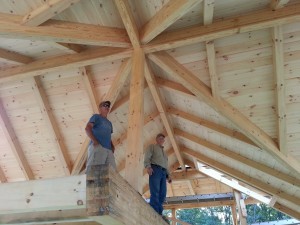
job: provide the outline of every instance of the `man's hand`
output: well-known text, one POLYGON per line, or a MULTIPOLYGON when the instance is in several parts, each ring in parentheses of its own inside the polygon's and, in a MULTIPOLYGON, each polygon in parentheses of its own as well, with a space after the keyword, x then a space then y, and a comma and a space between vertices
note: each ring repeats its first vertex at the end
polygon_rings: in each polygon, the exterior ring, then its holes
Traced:
POLYGON ((147 172, 149 175, 150 177, 153 173, 153 169, 151 167, 147 167, 147 172))
POLYGON ((97 141, 93 141, 93 145, 95 148, 98 144, 99 146, 99 142, 97 141))
POLYGON ((169 176, 169 178, 167 178, 167 182, 170 183, 172 182, 172 180, 169 176))

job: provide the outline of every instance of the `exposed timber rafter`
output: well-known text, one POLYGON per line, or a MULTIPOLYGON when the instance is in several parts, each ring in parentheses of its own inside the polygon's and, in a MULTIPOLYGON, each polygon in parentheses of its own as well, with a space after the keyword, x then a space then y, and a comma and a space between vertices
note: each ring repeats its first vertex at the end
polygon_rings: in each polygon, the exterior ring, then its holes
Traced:
POLYGON ((114 0, 114 2, 118 9, 119 13, 120 14, 124 25, 133 47, 135 48, 139 48, 140 47, 139 34, 138 29, 133 16, 132 13, 128 0, 114 0))
POLYGON ((147 61, 145 64, 145 77, 147 82, 153 98, 157 108, 159 112, 163 123, 166 130, 171 143, 176 155, 177 159, 179 162, 181 166, 181 168, 185 168, 185 165, 183 159, 181 155, 179 146, 175 138, 173 127, 172 123, 167 114, 167 110, 164 102, 159 91, 154 75, 147 61))
POLYGON ((212 97, 210 88, 209 88, 192 73, 188 70, 182 65, 178 63, 175 59, 168 54, 164 52, 158 53, 153 53, 148 56, 151 60, 168 73, 173 75, 188 89, 192 92, 200 99, 210 106, 215 110, 223 115, 228 119, 256 144, 263 149, 269 152, 272 156, 278 160, 283 163, 288 167, 300 174, 300 164, 291 156, 282 154, 279 150, 276 143, 262 130, 253 123, 246 117, 224 100, 217 100, 212 97))
POLYGON ((257 169, 278 179, 282 180, 292 185, 296 185, 296 186, 300 187, 300 180, 289 175, 273 169, 265 165, 250 159, 234 152, 207 141, 206 140, 196 136, 183 131, 179 129, 175 129, 175 134, 178 135, 203 146, 207 148, 212 149, 211 150, 235 160, 251 167, 255 169, 257 169))
POLYGON ((297 205, 300 200, 297 196, 291 195, 277 188, 271 186, 267 184, 256 178, 251 177, 243 173, 224 164, 214 160, 208 157, 203 154, 184 147, 182 147, 182 151, 187 154, 193 157, 197 158, 197 160, 206 164, 217 170, 229 175, 230 176, 241 181, 267 193, 273 195, 277 195, 279 196, 283 199, 297 205))
POLYGON ((1 99, 0 100, 0 125, 6 138, 19 165, 24 175, 27 180, 31 180, 34 179, 34 175, 27 160, 25 155, 19 142, 17 136, 7 115, 1 99))
POLYGON ((153 18, 151 18, 149 22, 145 24, 141 31, 140 36, 142 44, 143 43, 147 43, 153 39, 159 34, 176 21, 182 16, 189 10, 197 4, 201 2, 203 0, 174 0, 167 3, 157 12, 153 18))
POLYGON ((36 8, 23 17, 22 21, 22 25, 31 26, 37 26, 41 24, 68 8, 79 1, 81 0, 49 0, 45 2, 40 6, 36 8))
POLYGON ((53 57, 47 59, 43 59, 35 61, 26 65, 11 68, 1 71, 0 78, 0 83, 18 79, 30 77, 35 76, 49 72, 59 71, 64 68, 76 68, 89 65, 120 59, 128 58, 131 56, 132 50, 130 49, 112 48, 108 47, 102 47, 104 48, 88 50, 77 54, 71 54, 53 57))
POLYGON ((54 116, 50 105, 48 101, 47 96, 42 86, 41 82, 40 77, 37 76, 32 78, 31 83, 32 81, 32 88, 37 101, 40 107, 43 117, 47 124, 48 129, 51 134, 53 140, 56 144, 57 146, 56 150, 66 175, 70 175, 72 167, 70 158, 68 154, 68 151, 64 143, 64 141, 63 136, 62 136, 54 116))
POLYGON ((23 64, 27 64, 33 61, 34 61, 33 58, 27 56, 14 52, 4 49, 0 48, 0 58, 1 58, 11 61, 23 64))
POLYGON ((205 26, 195 26, 188 28, 181 29, 176 31, 172 31, 163 33, 143 47, 146 53, 170 49, 202 42, 216 39, 240 33, 248 32, 256 30, 269 28, 277 25, 295 22, 300 21, 300 4, 293 4, 293 5, 284 7, 284 8, 274 11, 271 9, 266 9, 254 12, 248 15, 244 15, 223 20, 214 22, 213 24, 205 26))
POLYGON ((275 82, 276 92, 275 90, 277 100, 276 103, 277 108, 276 112, 277 122, 278 120, 278 125, 277 129, 278 137, 279 148, 282 153, 286 155, 288 154, 287 149, 287 136, 286 138, 287 130, 286 105, 285 101, 286 91, 286 86, 284 70, 284 60, 283 39, 283 35, 281 26, 276 26, 272 28, 273 53, 273 63, 274 71, 275 79, 274 77, 275 82))
POLYGON ((22 19, 22 16, 0 13, 0 37, 7 38, 15 38, 29 40, 34 40, 47 41, 69 43, 104 46, 119 47, 124 47, 122 48, 130 47, 130 42, 126 30, 123 29, 106 27, 94 25, 75 23, 56 20, 49 20, 40 26, 34 27, 27 26, 24 30, 24 26, 19 24, 22 19))
POLYGON ((212 130, 216 131, 220 133, 234 138, 241 141, 252 145, 256 147, 257 147, 250 139, 241 133, 235 130, 232 130, 215 123, 201 118, 193 115, 174 108, 168 108, 168 112, 175 115, 185 119, 192 122, 208 128, 212 130))
POLYGON ((271 0, 271 8, 276 10, 281 8, 288 4, 288 2, 291 0, 271 0))

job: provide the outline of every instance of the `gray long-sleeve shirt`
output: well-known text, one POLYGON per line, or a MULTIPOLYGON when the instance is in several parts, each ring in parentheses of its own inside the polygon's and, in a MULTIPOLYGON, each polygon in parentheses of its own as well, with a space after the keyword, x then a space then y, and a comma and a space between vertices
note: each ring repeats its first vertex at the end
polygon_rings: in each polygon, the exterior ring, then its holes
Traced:
POLYGON ((157 144, 150 144, 146 150, 144 160, 144 167, 146 168, 151 166, 151 164, 155 164, 160 166, 166 169, 168 175, 169 175, 168 164, 168 158, 166 154, 163 149, 163 147, 157 144))

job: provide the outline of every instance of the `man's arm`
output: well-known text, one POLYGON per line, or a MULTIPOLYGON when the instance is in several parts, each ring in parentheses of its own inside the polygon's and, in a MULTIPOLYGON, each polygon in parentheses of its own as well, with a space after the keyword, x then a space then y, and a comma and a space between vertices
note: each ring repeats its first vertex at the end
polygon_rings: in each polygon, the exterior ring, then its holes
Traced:
POLYGON ((151 174, 152 176, 153 170, 151 166, 151 160, 152 154, 153 153, 152 150, 151 146, 152 148, 151 144, 146 150, 144 158, 144 166, 147 170, 147 172, 150 176, 151 174))
POLYGON ((113 154, 115 150, 115 147, 112 141, 111 142, 111 146, 113 154))
POLYGON ((99 143, 95 137, 92 132, 92 129, 94 124, 89 122, 89 124, 88 122, 85 128, 86 133, 88 137, 92 140, 94 146, 99 145, 99 143))

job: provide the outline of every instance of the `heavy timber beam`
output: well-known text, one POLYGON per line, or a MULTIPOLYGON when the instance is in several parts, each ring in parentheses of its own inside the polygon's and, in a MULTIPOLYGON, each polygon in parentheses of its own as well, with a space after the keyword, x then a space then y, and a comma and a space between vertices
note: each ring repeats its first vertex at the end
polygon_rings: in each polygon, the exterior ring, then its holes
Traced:
POLYGON ((163 33, 158 36, 150 42, 144 46, 145 53, 153 52, 170 49, 202 42, 207 41, 213 40, 224 37, 229 36, 240 33, 248 32, 256 30, 265 29, 272 27, 276 25, 281 25, 296 22, 300 20, 300 4, 293 4, 277 10, 276 11, 268 8, 266 9, 257 11, 253 13, 222 20, 213 23, 209 25, 203 26, 195 26, 178 30, 163 33))
POLYGON ((0 202, 6 204, 0 204, 0 224, 46 224, 73 222, 87 222, 92 221, 100 223, 103 225, 130 225, 134 224, 149 225, 158 224, 162 225, 167 224, 124 179, 117 173, 105 166, 93 166, 89 171, 88 175, 72 176, 60 178, 44 180, 36 180, 28 182, 5 183, 0 185, 0 202))
POLYGON ((100 46, 123 47, 130 47, 130 42, 126 30, 117 28, 113 28, 95 25, 76 23, 62 21, 56 20, 49 20, 40 26, 34 27, 24 26, 19 23, 23 20, 22 16, 14 15, 10 14, 0 13, 0 37, 7 38, 15 38, 29 40, 34 40, 54 42, 71 43, 77 44, 96 45, 100 46))

